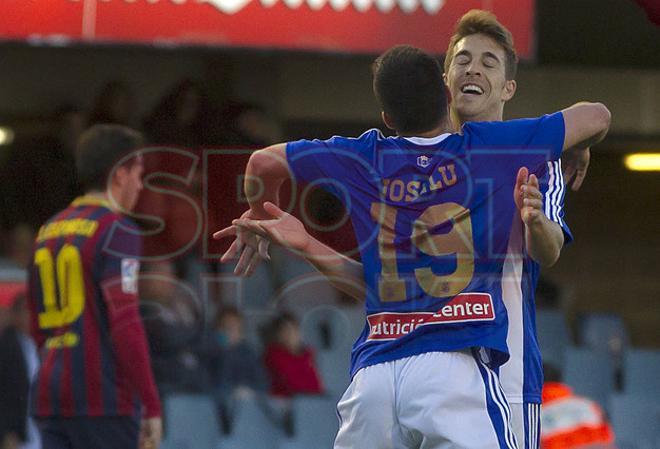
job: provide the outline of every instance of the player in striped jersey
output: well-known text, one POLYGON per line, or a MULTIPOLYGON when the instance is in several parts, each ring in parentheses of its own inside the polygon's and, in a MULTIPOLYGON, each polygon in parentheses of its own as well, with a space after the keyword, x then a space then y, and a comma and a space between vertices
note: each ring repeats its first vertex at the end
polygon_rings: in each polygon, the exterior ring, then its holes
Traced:
POLYGON ((38 419, 45 449, 129 449, 133 448, 156 449, 160 441, 161 427, 161 407, 152 374, 145 335, 138 309, 137 283, 141 245, 136 225, 123 214, 135 206, 142 184, 143 159, 136 151, 142 144, 142 137, 135 131, 117 125, 96 125, 83 134, 78 145, 77 169, 86 194, 72 202, 70 206, 47 221, 39 230, 30 267, 28 288, 33 334, 41 350, 41 365, 34 388, 32 412, 38 419))
MULTIPOLYGON (((389 50, 377 60, 374 85, 386 121, 400 136, 387 139, 372 129, 355 140, 336 137, 327 141, 303 141, 270 147, 251 156, 246 179, 262 178, 261 198, 252 197, 254 186, 245 184, 254 215, 266 218, 260 200, 276 198, 279 183, 292 171, 297 180, 338 186, 352 217, 364 265, 368 324, 354 346, 352 366, 353 381, 339 405, 341 428, 334 447, 439 447, 517 447, 507 425, 510 418, 507 403, 497 389, 498 378, 489 370, 487 384, 478 387, 464 349, 484 347, 493 367, 506 360, 506 312, 502 300, 506 260, 515 259, 522 244, 522 232, 515 229, 511 195, 515 183, 527 184, 527 173, 523 170, 511 175, 511 168, 526 164, 539 173, 545 170, 547 157, 554 161, 561 151, 585 138, 602 139, 610 118, 603 105, 585 103, 539 119, 466 125, 462 135, 444 133, 442 104, 433 104, 439 94, 426 84, 435 77, 425 69, 422 76, 410 67, 427 66, 428 58, 406 47, 389 50), (490 421, 484 417, 480 404, 489 408, 490 421), (522 150, 502 153, 502 147, 522 150), (485 390, 486 398, 475 397, 485 390)), ((334 268, 341 276, 352 263, 341 259, 334 268)), ((250 271, 250 252, 246 250, 238 264, 250 271)), ((481 352, 474 354, 478 367, 482 361, 481 352)))

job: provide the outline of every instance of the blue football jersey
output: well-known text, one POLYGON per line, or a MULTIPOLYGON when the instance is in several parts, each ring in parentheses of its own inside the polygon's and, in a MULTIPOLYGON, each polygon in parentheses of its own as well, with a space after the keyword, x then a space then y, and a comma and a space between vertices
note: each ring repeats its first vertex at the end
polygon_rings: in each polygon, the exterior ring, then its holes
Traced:
MULTIPOLYGON (((539 264, 526 254, 522 260, 509 260, 504 267, 504 277, 511 276, 513 282, 506 282, 503 297, 509 321, 507 340, 510 356, 509 360, 500 368, 500 380, 507 399, 511 403, 531 402, 540 404, 543 384, 543 374, 542 359, 536 331, 535 310, 536 312, 535 296, 540 270, 539 264)), ((564 235, 564 245, 574 240, 570 229, 564 219, 564 203, 565 189, 560 160, 548 162, 544 172, 539 173, 540 188, 543 198, 545 215, 561 227, 564 235)))
POLYGON ((476 347, 487 348, 494 366, 503 364, 509 357, 507 343, 508 319, 503 299, 504 267, 507 260, 523 258, 520 241, 522 233, 511 231, 522 224, 513 199, 513 191, 518 170, 524 166, 541 177, 549 161, 559 160, 564 140, 564 122, 561 112, 539 118, 498 122, 465 124, 461 134, 445 134, 432 138, 385 137, 377 130, 368 131, 358 138, 334 137, 328 140, 298 141, 287 144, 287 161, 296 180, 326 187, 341 199, 350 215, 359 247, 367 287, 365 327, 352 350, 352 374, 365 366, 432 351, 452 351, 476 347))

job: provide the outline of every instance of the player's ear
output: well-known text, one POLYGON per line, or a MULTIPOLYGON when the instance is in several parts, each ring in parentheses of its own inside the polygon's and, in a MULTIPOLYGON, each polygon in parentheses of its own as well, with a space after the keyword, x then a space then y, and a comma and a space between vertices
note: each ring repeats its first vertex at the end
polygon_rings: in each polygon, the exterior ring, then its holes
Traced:
POLYGON ((444 87, 445 93, 447 100, 447 105, 451 105, 453 99, 452 96, 451 92, 447 84, 446 83, 446 76, 444 75, 442 76, 445 78, 445 82, 444 87))
POLYGON ((117 167, 112 174, 112 178, 111 180, 112 184, 119 186, 123 186, 126 182, 128 178, 129 174, 129 170, 127 169, 126 165, 122 165, 117 167))
POLYGON ((394 127, 393 122, 389 115, 386 112, 382 111, 381 112, 381 117, 385 125, 390 129, 395 130, 395 125, 394 127))
POLYGON ((513 80, 506 80, 505 83, 502 96, 502 100, 505 101, 509 101, 515 94, 517 88, 517 84, 515 80, 511 79, 513 80))

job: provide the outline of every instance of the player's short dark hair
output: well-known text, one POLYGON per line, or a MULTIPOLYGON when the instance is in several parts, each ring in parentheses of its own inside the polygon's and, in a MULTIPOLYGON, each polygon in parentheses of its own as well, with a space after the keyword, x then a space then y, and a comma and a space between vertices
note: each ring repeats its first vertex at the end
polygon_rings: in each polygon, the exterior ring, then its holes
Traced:
POLYGON ((455 27, 455 32, 451 38, 446 54, 444 64, 444 70, 447 74, 455 53, 455 47, 460 40, 468 36, 476 34, 483 34, 493 39, 505 52, 506 57, 505 66, 505 75, 507 80, 514 80, 517 72, 518 58, 515 50, 512 35, 509 30, 498 21, 495 15, 488 11, 475 9, 469 11, 460 18, 455 27))
POLYGON ((402 45, 391 48, 379 56, 372 65, 374 94, 382 109, 390 118, 395 129, 398 133, 411 134, 427 132, 437 127, 446 114, 447 102, 441 67, 437 59, 420 49, 406 45, 402 45))
MULTIPOLYGON (((99 190, 105 190, 114 166, 125 156, 144 145, 144 137, 138 132, 126 126, 106 124, 98 124, 91 127, 83 133, 78 142, 76 157, 76 164, 80 183, 84 191, 99 190)), ((130 158, 126 163, 130 164, 136 159, 130 158)))

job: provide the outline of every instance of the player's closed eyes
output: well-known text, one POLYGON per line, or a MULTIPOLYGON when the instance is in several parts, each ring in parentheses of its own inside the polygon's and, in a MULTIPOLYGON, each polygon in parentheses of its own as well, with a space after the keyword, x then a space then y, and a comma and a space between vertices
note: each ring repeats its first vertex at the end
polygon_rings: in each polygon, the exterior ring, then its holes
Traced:
POLYGON ((456 57, 455 62, 458 65, 465 65, 469 63, 471 59, 468 56, 462 55, 456 57))

